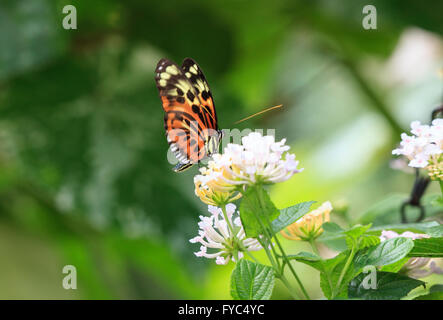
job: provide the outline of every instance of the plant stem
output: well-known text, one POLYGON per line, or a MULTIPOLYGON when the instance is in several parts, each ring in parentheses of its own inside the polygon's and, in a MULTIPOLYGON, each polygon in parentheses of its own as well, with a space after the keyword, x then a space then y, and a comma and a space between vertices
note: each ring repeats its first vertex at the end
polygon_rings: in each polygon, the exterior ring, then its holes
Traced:
POLYGON ((222 212, 225 220, 227 224, 229 229, 231 232, 233 236, 235 236, 233 226, 231 224, 226 211, 226 205, 222 205, 224 206, 221 206, 222 212))
POLYGON ((286 278, 283 273, 282 273, 279 278, 287 288, 289 292, 290 292, 294 299, 300 299, 299 295, 298 294, 295 290, 290 284, 289 282, 286 278))
MULTIPOLYGON (((274 255, 276 257, 277 257, 277 253, 276 253, 274 248, 272 245, 272 237, 269 233, 268 230, 258 215, 255 216, 260 226, 264 233, 263 236, 266 237, 267 243, 263 244, 262 241, 259 240, 262 245, 263 248, 270 254, 269 250, 268 245, 269 244, 274 255)), ((276 267, 277 265, 279 272, 281 268, 280 263, 277 258, 276 259, 276 267)), ((263 201, 260 195, 259 198, 261 207, 263 208, 263 201)), ((257 194, 259 194, 258 191, 257 194)))
POLYGON ((276 266, 276 270, 280 271, 280 265, 278 261, 278 259, 273 259, 275 255, 276 258, 276 254, 272 245, 271 240, 266 231, 266 229, 261 220, 258 216, 256 216, 257 220, 259 223, 261 228, 265 231, 263 236, 267 237, 265 242, 259 238, 258 239, 260 243, 264 249, 267 254, 269 259, 273 265, 274 266, 276 266), (274 256, 272 255, 269 249, 269 243, 274 255, 274 256))
MULTIPOLYGON (((259 215, 255 214, 255 217, 260 225, 260 226, 263 231, 263 236, 265 237, 265 241, 262 241, 259 237, 258 239, 260 243, 264 249, 278 277, 284 284, 295 299, 301 299, 300 297, 292 287, 285 277, 284 275, 284 271, 278 259, 277 260, 278 255, 274 248, 272 244, 272 236, 269 230, 264 224, 259 215), (270 251, 268 245, 270 245, 273 255, 270 251)), ((262 198, 260 192, 256 192, 259 199, 261 209, 265 208, 264 207, 264 203, 262 198)), ((309 298, 306 293, 303 287, 302 287, 305 295, 309 298)), ((269 225, 269 221, 266 221, 266 225, 269 225)), ((288 262, 286 255, 284 255, 288 262)), ((298 276, 296 279, 299 281, 298 276)), ((282 251, 283 255, 285 253, 282 251)))
POLYGON ((297 282, 306 298, 306 299, 311 300, 307 292, 302 283, 295 270, 291 264, 276 235, 274 238, 280 250, 282 257, 288 266, 289 266, 290 270, 297 282))
MULTIPOLYGON (((221 207, 224 218, 233 237, 237 237, 236 236, 234 232, 234 229, 228 218, 228 216, 226 210, 226 205, 221 206, 221 207)), ((260 263, 248 250, 241 245, 243 252, 255 262, 258 263, 260 263)))
POLYGON ((321 266, 322 264, 323 271, 328 281, 329 286, 333 291, 333 286, 332 281, 330 275, 330 273, 325 270, 324 264, 324 260, 321 256, 320 254, 317 246, 314 239, 311 238, 309 241, 314 253, 320 258, 321 266))
POLYGON ((276 263, 276 261, 272 255, 268 247, 265 242, 261 241, 260 242, 266 253, 268 257, 268 258, 272 265, 277 275, 275 276, 281 280, 288 290, 295 300, 296 299, 301 299, 299 295, 297 293, 292 287, 289 282, 285 277, 282 270, 281 269, 276 263))
POLYGON ((269 260, 274 268, 275 269, 279 272, 280 272, 280 269, 276 263, 276 261, 269 250, 269 249, 266 244, 262 241, 260 241, 260 243, 264 249, 267 255, 269 260))
POLYGON ((439 182, 442 195, 442 201, 443 199, 443 180, 440 180, 439 182))
POLYGON ((341 272, 336 286, 332 294, 332 298, 334 298, 337 293, 337 290, 339 290, 341 283, 352 261, 357 250, 355 249, 358 247, 359 243, 358 241, 354 241, 353 248, 352 246, 351 252, 348 258, 344 267, 341 272))
POLYGON ((272 235, 265 229, 267 234, 266 234, 268 239, 270 239, 269 243, 270 245, 271 250, 277 262, 279 269, 282 269, 283 266, 281 265, 279 259, 278 261, 278 256, 279 256, 272 243, 272 235))
MULTIPOLYGON (((279 241, 277 237, 273 236, 279 248, 282 256, 284 260, 289 267, 293 275, 300 287, 306 299, 311 300, 307 292, 298 276, 290 262, 279 241)), ((256 216, 264 232, 264 234, 269 241, 272 250, 275 257, 277 261, 278 267, 282 276, 283 276, 284 270, 283 266, 281 266, 278 259, 277 260, 278 255, 272 243, 272 233, 266 225, 265 227, 263 223, 260 218, 261 217, 256 216)), ((260 192, 257 192, 261 207, 264 208, 264 204, 263 199, 260 192)), ((270 224, 266 221, 268 226, 270 224)))

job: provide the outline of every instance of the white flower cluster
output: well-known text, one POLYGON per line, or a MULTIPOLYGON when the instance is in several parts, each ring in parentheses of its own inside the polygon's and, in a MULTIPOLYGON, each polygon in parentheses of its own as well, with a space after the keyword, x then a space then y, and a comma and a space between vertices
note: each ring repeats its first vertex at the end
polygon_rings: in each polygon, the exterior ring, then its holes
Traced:
POLYGON ((256 239, 246 238, 244 230, 234 204, 228 204, 226 207, 226 215, 229 221, 226 221, 221 209, 217 207, 209 205, 208 210, 212 216, 200 216, 199 229, 199 235, 189 240, 192 243, 201 243, 200 251, 195 252, 195 256, 216 259, 216 264, 227 264, 231 259, 235 262, 243 257, 245 251, 257 251, 263 249, 256 239), (234 214, 238 215, 234 220, 233 217, 234 214), (208 253, 208 248, 214 251, 208 253))
POLYGON ((419 121, 415 121, 411 123, 411 129, 412 136, 407 135, 406 133, 402 133, 401 138, 400 148, 395 149, 391 152, 395 155, 405 155, 410 161, 408 166, 419 168, 424 168, 428 166, 431 161, 435 164, 440 154, 442 154, 443 144, 443 119, 434 119, 431 126, 427 125, 421 125, 419 121))
MULTIPOLYGON (((436 259, 425 258, 421 257, 411 258, 403 265, 401 271, 409 276, 415 278, 422 278, 430 275, 434 273, 437 274, 443 274, 443 270, 437 266, 436 259)), ((393 231, 382 231, 380 238, 382 242, 389 239, 399 237, 411 238, 412 240, 424 238, 429 238, 430 236, 423 234, 418 234, 411 232, 407 231, 400 234, 393 231)))
POLYGON ((276 142, 273 136, 263 136, 259 133, 253 132, 242 138, 242 144, 228 144, 223 154, 215 154, 212 161, 208 162, 208 168, 202 168, 201 173, 205 175, 205 182, 218 181, 217 186, 224 191, 239 185, 251 185, 258 182, 263 183, 275 183, 284 181, 303 170, 298 168, 299 161, 295 161, 295 155, 286 152, 291 148, 285 144, 286 139, 276 142))

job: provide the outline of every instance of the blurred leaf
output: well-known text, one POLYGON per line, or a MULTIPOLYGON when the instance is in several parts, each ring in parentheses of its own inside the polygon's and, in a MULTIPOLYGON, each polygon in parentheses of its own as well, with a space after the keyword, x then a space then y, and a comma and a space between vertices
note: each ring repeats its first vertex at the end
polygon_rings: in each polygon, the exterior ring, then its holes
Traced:
POLYGON ((161 281, 163 287, 169 291, 168 297, 176 297, 195 299, 202 298, 199 294, 200 287, 194 282, 178 257, 173 254, 166 244, 147 239, 126 239, 118 235, 111 235, 108 239, 109 245, 118 250, 125 261, 131 262, 141 270, 147 270, 148 274, 155 277, 156 281, 161 281))
POLYGON ((212 9, 210 4, 205 5, 197 1, 184 1, 174 0, 163 3, 131 0, 130 5, 124 6, 120 13, 125 24, 125 29, 131 41, 142 41, 147 42, 162 50, 168 57, 180 63, 186 57, 192 57, 199 63, 208 79, 213 79, 215 75, 226 71, 231 64, 235 46, 235 31, 227 21, 221 18, 217 8, 212 9), (197 19, 187 19, 183 17, 200 17, 197 19), (197 30, 199 39, 206 39, 200 42, 195 34, 197 30), (181 23, 178 28, 176 22, 181 23))
MULTIPOLYGON (((395 224, 400 223, 400 209, 403 202, 407 200, 409 196, 406 194, 394 194, 378 202, 373 205, 359 218, 359 222, 363 224, 367 223, 372 222, 374 227, 377 227, 383 225, 395 224)), ((422 203, 425 209, 426 217, 430 217, 435 215, 441 212, 442 207, 436 207, 431 204, 432 200, 434 199, 434 195, 425 195, 422 200, 422 203)), ((406 212, 407 216, 410 217, 412 213, 406 212)))
POLYGON ((330 234, 339 234, 343 233, 344 229, 341 228, 338 224, 331 222, 327 222, 323 224, 322 227, 324 231, 330 234))
POLYGON ((432 232, 435 231, 434 227, 439 226, 439 223, 435 221, 430 221, 428 222, 413 223, 399 224, 391 224, 380 226, 374 227, 369 230, 369 233, 374 234, 378 234, 382 232, 380 231, 387 230, 391 230, 400 233, 407 231, 422 233, 427 233, 428 231, 432 232))
POLYGON ((61 47, 60 27, 53 27, 57 22, 50 2, 46 0, 22 1, 5 0, 0 3, 0 43, 5 44, 0 47, 0 81, 21 73, 31 70, 42 64, 47 63, 59 53, 61 47))

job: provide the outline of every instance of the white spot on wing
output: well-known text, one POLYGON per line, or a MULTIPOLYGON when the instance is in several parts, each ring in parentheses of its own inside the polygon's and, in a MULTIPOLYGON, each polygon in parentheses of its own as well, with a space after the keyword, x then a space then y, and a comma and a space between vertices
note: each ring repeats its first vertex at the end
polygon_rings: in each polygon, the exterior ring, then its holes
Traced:
POLYGON ((168 73, 164 72, 160 74, 161 79, 166 79, 166 80, 170 79, 171 75, 168 73))
POLYGON ((178 73, 179 73, 177 68, 175 66, 171 65, 166 68, 166 72, 171 74, 174 75, 178 75, 178 73))
POLYGON ((189 71, 194 74, 196 75, 198 74, 197 67, 195 64, 189 68, 189 71))

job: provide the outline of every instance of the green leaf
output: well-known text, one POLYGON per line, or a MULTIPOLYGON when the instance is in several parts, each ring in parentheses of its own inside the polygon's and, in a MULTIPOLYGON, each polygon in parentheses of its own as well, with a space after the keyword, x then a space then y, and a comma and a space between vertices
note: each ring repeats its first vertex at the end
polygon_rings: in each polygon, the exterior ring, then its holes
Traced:
POLYGON ((334 223, 323 223, 324 234, 317 240, 326 244, 330 248, 337 251, 343 251, 347 249, 351 249, 356 242, 360 237, 359 244, 359 249, 378 244, 379 240, 372 236, 366 234, 367 230, 371 227, 371 224, 365 225, 356 225, 351 228, 347 230, 343 230, 341 227, 334 223))
POLYGON ((443 292, 433 292, 435 293, 430 293, 426 295, 422 295, 415 298, 412 300, 443 300, 443 292))
POLYGON ((414 245, 413 249, 409 252, 408 257, 427 257, 434 258, 443 257, 443 237, 438 238, 427 238, 417 239, 413 241, 414 245))
POLYGON ((377 236, 365 234, 361 236, 359 243, 359 249, 361 249, 378 245, 380 242, 380 238, 377 236))
POLYGON ((279 216, 280 212, 274 205, 265 189, 261 186, 252 186, 247 189, 243 196, 243 199, 240 206, 240 217, 246 233, 247 237, 257 238, 259 234, 263 234, 263 227, 269 227, 271 221, 275 220, 279 216))
POLYGON ((231 295, 236 300, 266 300, 270 298, 273 290, 275 279, 273 270, 271 267, 255 263, 249 260, 241 259, 237 264, 231 276, 231 295))
POLYGON ((443 300, 443 285, 441 284, 435 284, 437 285, 433 285, 429 290, 429 293, 425 295, 417 296, 419 297, 414 298, 414 300, 443 300))
POLYGON ((369 288, 365 289, 363 280, 370 275, 366 274, 360 274, 350 282, 348 293, 349 298, 354 298, 368 300, 398 300, 406 296, 413 289, 421 285, 425 286, 425 283, 419 280, 413 279, 406 276, 395 273, 387 272, 377 272, 376 277, 376 289, 369 288))
POLYGON ((300 252, 294 255, 287 255, 288 259, 292 260, 303 261, 310 261, 312 262, 319 261, 321 258, 315 254, 308 252, 300 252))
MULTIPOLYGON (((380 243, 380 238, 377 236, 375 236, 367 234, 362 234, 358 239, 358 248, 356 249, 363 249, 365 248, 374 246, 380 243)), ((346 237, 345 241, 346 243, 346 247, 350 249, 351 249, 353 245, 356 240, 350 237, 346 237)))
POLYGON ((434 286, 430 287, 429 292, 432 293, 439 292, 443 292, 443 284, 435 284, 437 285, 432 285, 434 286))
POLYGON ((414 243, 412 239, 408 238, 401 237, 397 237, 382 242, 376 246, 369 249, 366 254, 360 255, 356 258, 356 263, 359 267, 363 267, 367 265, 380 266, 389 265, 394 263, 406 257, 413 247, 414 243))
POLYGON ((380 267, 380 271, 391 272, 396 272, 400 271, 403 266, 409 259, 410 258, 406 257, 402 259, 401 259, 394 263, 380 267))
POLYGON ((347 250, 348 247, 345 240, 345 235, 341 233, 335 233, 337 234, 326 232, 325 232, 316 240, 324 244, 329 248, 334 251, 342 252, 343 251, 347 250))
POLYGON ((350 254, 350 250, 349 250, 335 257, 336 261, 329 261, 325 268, 325 272, 320 273, 320 285, 323 292, 326 298, 330 299, 341 298, 347 298, 347 290, 349 282, 361 272, 361 268, 356 268, 353 260, 347 269, 338 288, 337 287, 340 276, 346 264, 350 254))
POLYGON ((351 228, 350 229, 345 231, 344 233, 348 236, 354 239, 358 239, 361 236, 370 228, 372 224, 362 225, 356 224, 358 225, 355 225, 351 228))
MULTIPOLYGON (((391 230, 400 233, 408 231, 419 233, 426 233, 432 236, 438 235, 440 231, 439 227, 441 226, 438 222, 434 221, 417 223, 403 224, 392 224, 374 227, 370 228, 365 235, 371 235, 376 236, 380 235, 381 231, 386 230, 391 230)), ((345 240, 346 235, 342 232, 333 233, 335 232, 329 232, 325 231, 318 239, 318 240, 326 245, 330 248, 336 251, 344 251, 348 247, 345 240)), ((348 238, 348 243, 351 242, 348 238)))
MULTIPOLYGON (((361 239, 369 228, 371 227, 371 224, 365 225, 361 225, 357 224, 359 225, 355 225, 351 228, 345 231, 344 230, 346 244, 348 249, 352 249, 354 245, 358 243, 358 247, 357 249, 361 247, 365 247, 368 243, 368 241, 362 242, 361 239)), ((374 242, 374 240, 369 239, 370 242, 374 242)))
POLYGON ((303 263, 312 267, 321 272, 326 272, 328 273, 333 268, 341 261, 346 258, 346 255, 350 252, 348 251, 338 254, 336 257, 329 259, 321 261, 320 257, 317 259, 313 257, 318 257, 314 255, 312 255, 312 256, 307 253, 301 252, 303 253, 299 253, 295 259, 299 262, 303 263))
POLYGON ((334 292, 337 286, 340 275, 347 261, 351 251, 347 250, 337 255, 336 257, 322 261, 313 257, 309 256, 304 257, 300 254, 296 260, 308 265, 320 271, 320 285, 325 297, 329 299, 336 298, 346 298, 347 294, 347 290, 346 289, 348 284, 355 276, 361 272, 361 269, 354 268, 354 264, 352 261, 344 275, 339 288, 334 292))
POLYGON ((430 221, 428 222, 415 223, 401 224, 391 224, 373 227, 368 231, 371 234, 380 234, 381 231, 386 230, 390 230, 394 231, 398 233, 402 233, 406 231, 409 231, 417 233, 426 233, 433 229, 435 227, 440 225, 438 222, 434 221, 430 221))
POLYGON ((280 214, 271 224, 272 231, 274 234, 279 232, 299 219, 309 212, 311 205, 316 201, 310 201, 306 202, 302 202, 290 207, 285 208, 280 210, 280 214))
POLYGON ((327 222, 323 224, 322 227, 325 232, 333 234, 339 234, 343 232, 344 230, 338 224, 331 222, 327 222))
POLYGON ((443 224, 441 225, 440 225, 428 228, 426 232, 426 233, 432 237, 443 237, 443 224))

